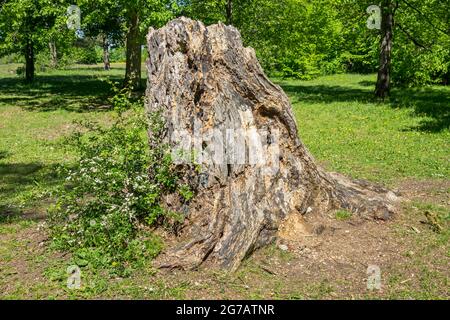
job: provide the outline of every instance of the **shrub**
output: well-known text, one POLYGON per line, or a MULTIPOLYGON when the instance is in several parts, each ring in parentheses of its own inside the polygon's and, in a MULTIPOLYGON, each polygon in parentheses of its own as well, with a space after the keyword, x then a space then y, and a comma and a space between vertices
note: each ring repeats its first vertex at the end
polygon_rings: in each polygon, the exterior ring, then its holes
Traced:
POLYGON ((115 89, 116 95, 110 100, 116 112, 115 120, 108 128, 92 122, 83 122, 84 132, 77 131, 70 139, 70 145, 74 146, 79 158, 76 166, 66 170, 66 184, 57 193, 57 202, 49 211, 48 223, 51 237, 56 248, 72 252, 75 263, 81 266, 88 264, 94 267, 108 268, 121 275, 127 275, 132 267, 140 265, 148 258, 156 256, 161 249, 162 243, 151 231, 151 227, 164 223, 175 223, 181 216, 167 210, 160 205, 161 197, 167 193, 178 193, 181 200, 187 202, 185 195, 190 193, 185 185, 179 185, 168 147, 161 142, 161 134, 164 126, 159 113, 142 116, 142 100, 132 101, 127 91, 115 89), (147 138, 147 129, 152 130, 151 141, 147 138), (149 143, 154 147, 149 150, 149 143))
POLYGON ((87 46, 89 47, 74 48, 73 53, 73 58, 76 63, 85 64, 95 64, 100 61, 102 61, 100 59, 99 52, 97 51, 95 46, 87 46))
MULTIPOLYGON (((125 48, 121 47, 114 47, 116 48, 111 48, 110 53, 110 61, 113 62, 126 62, 126 59, 125 48)), ((144 60, 141 61, 145 61, 145 58, 144 60)))
POLYGON ((424 85, 446 83, 446 78, 450 72, 450 64, 449 60, 450 54, 450 50, 444 46, 436 45, 429 49, 414 48, 410 43, 409 45, 399 46, 394 51, 396 59, 393 64, 392 76, 396 85, 401 86, 420 86, 424 85))
POLYGON ((16 71, 16 75, 23 78, 25 77, 25 68, 24 66, 21 66, 17 67, 16 71))
POLYGON ((344 210, 339 210, 335 212, 335 217, 337 220, 341 220, 341 221, 350 219, 352 217, 352 213, 348 211, 344 210))

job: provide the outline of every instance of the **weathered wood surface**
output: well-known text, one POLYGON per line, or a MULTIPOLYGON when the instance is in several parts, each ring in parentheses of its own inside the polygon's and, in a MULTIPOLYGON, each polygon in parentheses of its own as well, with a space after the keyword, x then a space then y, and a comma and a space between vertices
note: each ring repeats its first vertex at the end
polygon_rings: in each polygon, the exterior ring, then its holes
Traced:
POLYGON ((160 259, 160 267, 194 268, 204 263, 234 270, 247 255, 257 248, 268 244, 276 239, 280 225, 291 216, 306 218, 342 208, 366 218, 388 219, 394 211, 397 198, 395 194, 383 188, 361 181, 354 181, 340 175, 326 172, 318 166, 298 136, 296 123, 289 100, 280 87, 272 83, 263 72, 253 49, 244 47, 237 29, 220 23, 206 27, 201 22, 180 18, 170 22, 163 28, 156 30, 151 29, 147 37, 149 56, 147 63, 148 79, 146 107, 148 111, 161 110, 166 122, 166 141, 175 148, 177 144, 175 137, 192 137, 194 155, 211 153, 211 147, 222 143, 224 150, 222 155, 215 153, 211 158, 222 156, 223 161, 202 161, 199 172, 192 164, 181 164, 185 181, 196 191, 195 197, 187 205, 171 197, 167 197, 167 206, 174 210, 185 212, 186 218, 178 239, 178 245, 171 249, 160 259), (251 145, 252 133, 256 138, 264 136, 257 148, 247 150, 244 145, 251 145), (194 138, 197 134, 203 138, 201 144, 194 138), (211 128, 223 134, 211 135, 211 128), (239 158, 243 149, 245 161, 239 158), (258 135, 255 130, 266 134, 258 135))

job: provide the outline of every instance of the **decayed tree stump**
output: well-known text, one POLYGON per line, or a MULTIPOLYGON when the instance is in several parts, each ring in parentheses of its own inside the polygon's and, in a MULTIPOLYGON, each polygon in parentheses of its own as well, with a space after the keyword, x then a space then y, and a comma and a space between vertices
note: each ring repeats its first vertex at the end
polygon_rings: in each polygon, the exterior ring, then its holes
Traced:
POLYGON ((166 122, 165 140, 175 148, 179 143, 176 138, 195 137, 186 143, 193 145, 194 158, 200 153, 211 155, 211 146, 223 144, 224 148, 223 154, 215 150, 215 156, 226 161, 200 161, 200 169, 192 164, 182 164, 184 180, 195 190, 195 197, 187 204, 173 197, 167 197, 167 207, 186 214, 178 239, 178 246, 171 248, 161 259, 161 267, 195 268, 203 262, 233 270, 237 268, 242 260, 254 250, 275 240, 281 224, 290 217, 309 217, 342 208, 366 218, 388 219, 394 211, 395 194, 383 188, 361 181, 355 181, 334 173, 327 173, 317 165, 311 155, 298 137, 297 127, 288 98, 279 86, 272 83, 265 75, 256 57, 253 49, 244 47, 237 29, 220 23, 206 27, 200 22, 180 17, 158 30, 150 29, 147 37, 149 56, 147 63, 148 74, 147 99, 146 107, 148 111, 161 110, 166 122), (263 137, 254 149, 249 147, 254 138, 263 137), (200 144, 195 138, 196 134, 202 136, 200 144), (255 135, 255 129, 267 135, 255 135), (221 134, 208 134, 213 129, 221 134))

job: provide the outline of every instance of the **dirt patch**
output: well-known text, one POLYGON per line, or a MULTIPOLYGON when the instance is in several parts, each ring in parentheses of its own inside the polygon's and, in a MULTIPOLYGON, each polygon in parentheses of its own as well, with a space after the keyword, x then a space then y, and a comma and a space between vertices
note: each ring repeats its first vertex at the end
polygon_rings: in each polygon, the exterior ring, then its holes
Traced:
POLYGON ((422 180, 406 179, 399 184, 398 189, 400 192, 406 199, 413 200, 425 201, 445 206, 450 207, 450 180, 422 180))
POLYGON ((321 279, 327 282, 339 282, 342 284, 333 289, 334 294, 341 296, 349 294, 358 294, 366 291, 367 270, 370 265, 377 265, 382 271, 391 267, 392 263, 400 258, 404 249, 399 240, 391 236, 389 223, 381 222, 367 222, 354 219, 344 222, 335 221, 330 219, 327 224, 323 224, 325 229, 320 235, 304 237, 303 241, 295 241, 288 244, 289 250, 294 256, 293 260, 289 263, 287 268, 276 262, 266 261, 274 270, 279 270, 279 274, 284 277, 294 279, 298 286, 310 279, 321 279))
MULTIPOLYGON (((187 297, 195 299, 206 299, 214 296, 211 290, 215 291, 219 297, 232 298, 248 298, 253 294, 255 298, 344 298, 359 297, 367 293, 368 267, 372 265, 378 266, 383 272, 393 267, 404 255, 406 248, 401 238, 393 237, 391 227, 392 222, 367 222, 354 219, 344 222, 334 221, 330 219, 324 230, 320 235, 314 234, 303 234, 302 241, 283 238, 282 243, 256 252, 251 258, 247 260, 236 274, 223 276, 225 286, 218 274, 210 270, 203 270, 199 272, 192 272, 175 271, 175 274, 169 273, 164 273, 160 275, 166 282, 179 283, 176 279, 182 278, 197 286, 196 290, 189 291, 187 297)), ((378 293, 383 293, 383 288, 378 293)))
POLYGON ((33 223, 31 227, 20 228, 14 232, 0 234, 0 298, 27 299, 47 299, 50 297, 56 297, 61 291, 54 287, 54 283, 50 282, 46 274, 47 269, 54 263, 59 261, 63 258, 62 254, 48 251, 48 237, 38 224, 33 223))
POLYGON ((436 234, 421 222, 423 215, 419 210, 413 210, 408 203, 415 201, 423 201, 448 206, 448 190, 450 181, 405 181, 399 188, 404 201, 403 206, 399 213, 390 221, 363 220, 356 217, 343 221, 336 220, 332 214, 316 215, 313 221, 305 221, 301 219, 287 219, 279 232, 283 239, 271 247, 260 250, 250 257, 235 274, 228 275, 216 270, 162 272, 156 277, 175 287, 180 284, 180 277, 192 288, 186 291, 186 298, 193 299, 224 298, 241 299, 256 298, 309 299, 396 298, 423 298, 450 297, 447 284, 450 277, 448 267, 448 243, 442 243, 441 235, 436 234), (367 285, 370 268, 380 268, 381 286, 380 290, 369 290, 367 285))
POLYGON ((290 214, 281 224, 278 232, 278 236, 282 239, 289 241, 300 239, 304 237, 311 236, 313 232, 313 227, 306 222, 300 215, 296 214, 290 214))

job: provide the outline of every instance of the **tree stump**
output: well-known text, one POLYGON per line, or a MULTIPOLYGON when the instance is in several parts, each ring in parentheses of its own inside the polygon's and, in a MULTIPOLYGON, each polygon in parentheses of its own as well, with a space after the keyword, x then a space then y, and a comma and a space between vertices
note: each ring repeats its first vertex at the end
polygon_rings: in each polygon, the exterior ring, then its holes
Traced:
POLYGON ((244 258, 253 251, 276 240, 283 222, 293 218, 300 221, 338 209, 345 209, 363 218, 388 219, 395 211, 396 195, 390 191, 363 181, 351 180, 339 174, 326 172, 318 166, 298 136, 297 126, 288 97, 279 86, 272 83, 264 73, 252 48, 244 48, 238 29, 221 23, 209 26, 186 18, 177 18, 158 30, 150 29, 147 39, 149 56, 147 63, 148 77, 146 111, 161 111, 165 121, 165 140, 181 156, 186 149, 199 165, 178 159, 184 181, 196 192, 189 204, 168 195, 166 204, 169 209, 185 213, 185 219, 177 238, 177 245, 172 247, 160 258, 159 267, 191 269, 203 264, 235 270, 244 258), (182 152, 180 152, 180 140, 184 141, 182 152))

